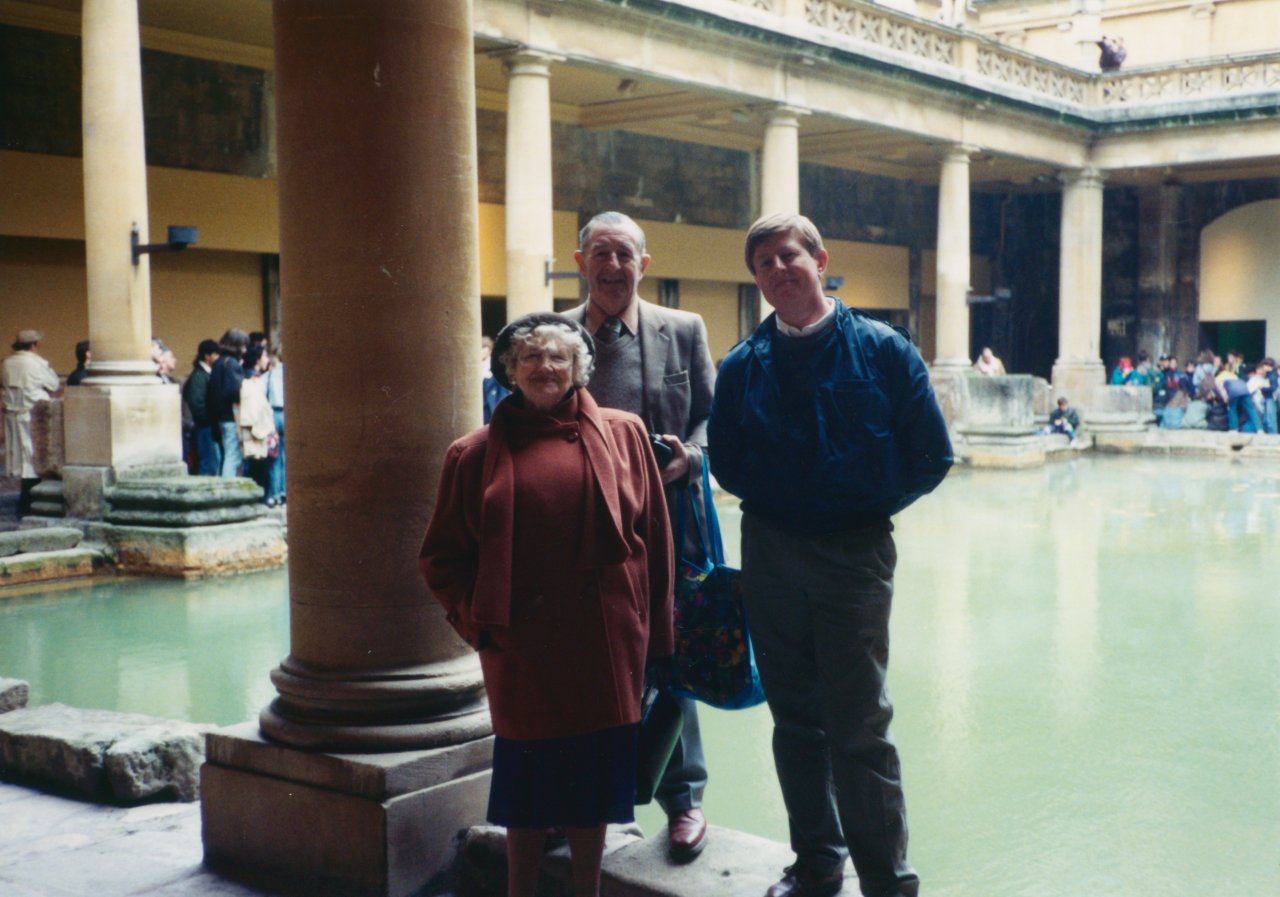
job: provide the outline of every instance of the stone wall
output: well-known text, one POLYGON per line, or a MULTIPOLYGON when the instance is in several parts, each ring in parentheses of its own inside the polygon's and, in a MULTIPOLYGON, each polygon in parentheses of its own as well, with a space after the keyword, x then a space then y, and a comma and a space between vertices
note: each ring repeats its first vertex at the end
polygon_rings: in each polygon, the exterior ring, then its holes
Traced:
MULTIPOLYGON (((268 140, 270 105, 269 74, 260 69, 144 49, 142 58, 147 164, 262 178, 274 172, 268 140)), ((0 24, 0 131, 5 149, 68 156, 81 156, 81 42, 79 37, 0 24)))

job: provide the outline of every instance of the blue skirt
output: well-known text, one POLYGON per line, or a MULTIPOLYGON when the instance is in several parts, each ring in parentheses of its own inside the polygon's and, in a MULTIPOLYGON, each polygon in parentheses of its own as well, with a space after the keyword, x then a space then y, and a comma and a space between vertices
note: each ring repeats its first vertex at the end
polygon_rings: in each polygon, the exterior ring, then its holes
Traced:
POLYGON ((495 736, 492 779, 487 818, 490 823, 507 827, 542 828, 557 826, 590 828, 609 823, 634 822, 638 723, 567 737, 531 740, 516 740, 495 736))

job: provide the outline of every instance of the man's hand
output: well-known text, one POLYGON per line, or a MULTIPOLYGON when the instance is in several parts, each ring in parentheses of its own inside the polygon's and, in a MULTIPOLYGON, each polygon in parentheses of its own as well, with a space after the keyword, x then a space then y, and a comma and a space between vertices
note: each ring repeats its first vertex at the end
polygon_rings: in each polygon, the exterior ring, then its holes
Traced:
POLYGON ((669 434, 661 434, 661 438, 673 449, 673 456, 671 460, 661 471, 663 484, 667 484, 687 477, 689 470, 689 457, 683 444, 677 436, 669 434))

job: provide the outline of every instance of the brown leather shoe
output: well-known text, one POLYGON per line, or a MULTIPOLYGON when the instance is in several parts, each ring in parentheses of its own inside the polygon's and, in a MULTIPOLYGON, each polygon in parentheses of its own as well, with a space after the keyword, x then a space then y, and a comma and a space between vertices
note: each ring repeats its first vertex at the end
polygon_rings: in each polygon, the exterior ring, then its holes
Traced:
POLYGON ((707 827, 704 815, 700 808, 695 807, 687 810, 671 813, 668 818, 668 840, 671 858, 678 863, 689 862, 698 856, 705 847, 707 839, 707 827))
POLYGON ((826 876, 816 876, 793 865, 784 869, 784 877, 766 892, 766 897, 833 897, 841 891, 844 877, 842 869, 826 876))

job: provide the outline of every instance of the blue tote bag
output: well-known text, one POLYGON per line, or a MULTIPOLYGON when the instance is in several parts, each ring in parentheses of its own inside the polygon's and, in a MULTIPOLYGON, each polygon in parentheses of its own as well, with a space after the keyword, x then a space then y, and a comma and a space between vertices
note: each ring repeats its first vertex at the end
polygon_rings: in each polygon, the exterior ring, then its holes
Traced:
POLYGON ((681 501, 677 517, 676 550, 684 545, 685 505, 690 506, 705 562, 697 563, 681 557, 677 567, 674 607, 675 651, 669 691, 723 709, 742 709, 763 703, 764 696, 756 666, 742 594, 739 569, 725 566, 721 533, 712 493, 707 457, 704 450, 701 475, 701 500, 692 485, 681 501))

